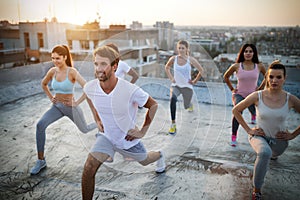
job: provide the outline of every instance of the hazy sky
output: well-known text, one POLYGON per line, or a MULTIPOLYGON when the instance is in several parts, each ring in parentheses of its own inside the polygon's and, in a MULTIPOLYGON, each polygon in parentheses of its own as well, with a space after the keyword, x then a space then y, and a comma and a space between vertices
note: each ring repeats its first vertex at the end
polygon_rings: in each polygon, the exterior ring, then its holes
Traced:
POLYGON ((167 21, 171 22, 175 25, 215 25, 220 26, 224 25, 235 26, 293 26, 300 25, 300 0, 0 0, 0 20, 8 20, 15 23, 19 21, 41 21, 45 18, 50 19, 55 16, 59 22, 67 22, 81 25, 88 21, 91 22, 97 19, 97 12, 101 15, 100 24, 104 25, 115 24, 124 24, 128 25, 135 21, 141 22, 144 25, 153 25, 157 21, 167 21))

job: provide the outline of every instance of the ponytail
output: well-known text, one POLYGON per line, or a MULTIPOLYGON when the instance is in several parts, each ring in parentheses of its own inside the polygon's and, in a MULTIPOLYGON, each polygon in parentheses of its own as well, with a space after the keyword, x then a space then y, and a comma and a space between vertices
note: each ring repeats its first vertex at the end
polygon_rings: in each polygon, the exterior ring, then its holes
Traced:
POLYGON ((72 57, 71 56, 70 51, 68 47, 69 46, 63 45, 62 45, 66 50, 67 52, 66 57, 67 55, 66 63, 68 66, 73 67, 72 57))

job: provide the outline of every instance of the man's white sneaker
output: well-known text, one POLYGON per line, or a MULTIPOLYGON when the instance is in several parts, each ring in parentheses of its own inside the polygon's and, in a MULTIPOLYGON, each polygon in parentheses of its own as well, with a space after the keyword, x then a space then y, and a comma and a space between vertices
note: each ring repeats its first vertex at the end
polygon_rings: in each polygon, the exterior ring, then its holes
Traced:
POLYGON ((165 172, 166 165, 165 162, 165 157, 163 152, 161 150, 160 153, 160 157, 158 161, 157 160, 157 164, 156 173, 161 173, 165 172))
POLYGON ((38 174, 41 170, 47 166, 46 161, 47 160, 42 160, 38 159, 36 162, 35 166, 31 169, 30 173, 33 175, 34 175, 38 174))

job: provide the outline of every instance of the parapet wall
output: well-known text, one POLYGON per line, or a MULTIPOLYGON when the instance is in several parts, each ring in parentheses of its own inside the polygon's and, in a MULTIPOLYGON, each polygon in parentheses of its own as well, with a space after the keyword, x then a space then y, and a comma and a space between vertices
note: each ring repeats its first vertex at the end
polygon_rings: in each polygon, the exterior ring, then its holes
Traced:
MULTIPOLYGON (((52 62, 46 62, 32 65, 0 70, 0 105, 6 104, 24 98, 44 92, 43 91, 40 82, 52 65, 52 62)), ((231 98, 231 93, 224 83, 214 82, 198 82, 194 87, 195 94, 194 96, 194 100, 201 103, 225 105, 232 105, 231 98)), ((170 96, 169 87, 170 89, 170 80, 162 78, 140 77, 136 84, 138 85, 150 94, 153 98, 163 100, 169 100, 170 96)), ((75 67, 87 81, 93 79, 94 75, 93 62, 82 61, 80 62, 74 62, 75 67)), ((299 82, 295 83, 290 83, 285 86, 285 89, 291 93, 299 97, 300 95, 300 91, 299 82)), ((76 88, 81 88, 78 84, 76 88)), ((179 100, 181 100, 180 96, 179 100)))

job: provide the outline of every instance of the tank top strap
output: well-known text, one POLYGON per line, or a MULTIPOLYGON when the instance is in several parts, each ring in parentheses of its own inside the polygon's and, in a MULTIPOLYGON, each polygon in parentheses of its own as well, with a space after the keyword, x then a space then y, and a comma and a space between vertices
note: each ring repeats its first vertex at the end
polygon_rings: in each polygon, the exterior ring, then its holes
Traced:
POLYGON ((243 69, 243 63, 241 61, 239 64, 239 69, 243 69))
POLYGON ((260 102, 262 99, 262 90, 259 90, 258 93, 258 97, 260 102))
POLYGON ((53 79, 56 79, 56 75, 57 73, 56 68, 53 76, 53 79))
MULTIPOLYGON (((240 63, 239 67, 244 70, 243 62, 240 62, 240 63)), ((253 70, 258 69, 257 66, 258 66, 257 63, 254 63, 254 67, 253 70)))
POLYGON ((67 67, 67 72, 66 75, 68 79, 68 77, 70 67, 67 67))
MULTIPOLYGON (((70 68, 69 67, 67 68, 66 79, 64 80, 68 79, 69 72, 70 68)), ((55 70, 53 78, 54 79, 56 80, 56 77, 57 71, 55 70)))
POLYGON ((187 59, 187 63, 190 64, 190 56, 188 56, 187 59))
POLYGON ((64 80, 69 80, 69 75, 68 77, 69 73, 70 67, 67 67, 66 79, 64 80))
POLYGON ((177 57, 179 56, 176 55, 174 60, 174 64, 177 64, 177 59, 178 61, 177 57))

